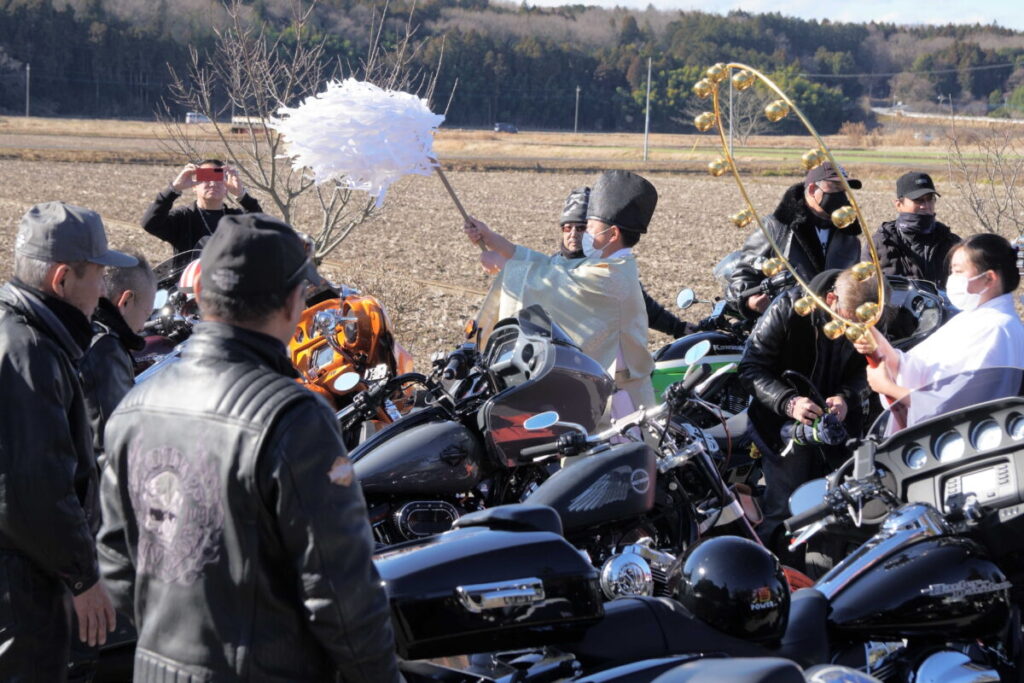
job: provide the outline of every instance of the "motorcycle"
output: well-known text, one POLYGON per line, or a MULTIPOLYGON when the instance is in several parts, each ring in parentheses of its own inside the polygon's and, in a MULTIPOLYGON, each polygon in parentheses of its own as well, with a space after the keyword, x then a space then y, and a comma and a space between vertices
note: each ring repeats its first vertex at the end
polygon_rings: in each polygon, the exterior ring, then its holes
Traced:
MULTIPOLYGON (((374 560, 389 598, 401 671, 408 681, 455 681, 460 683, 568 681, 620 683, 657 680, 846 681, 876 681, 870 676, 833 666, 822 669, 797 661, 713 631, 663 598, 635 598, 603 603, 597 570, 563 536, 560 518, 551 507, 532 505, 509 505, 464 516, 458 528, 436 536, 403 543, 378 553, 374 560), (685 624, 686 632, 674 630, 685 624)), ((801 649, 793 643, 790 655, 801 649)))
MULTIPOLYGON (((337 410, 349 405, 358 393, 412 371, 413 358, 395 338, 392 324, 379 300, 348 287, 326 287, 309 299, 288 347, 293 366, 299 371, 301 384, 322 396, 337 410)), ((412 393, 398 391, 383 397, 373 413, 343 431, 346 446, 350 448, 410 410, 412 406, 412 393)))
POLYGON ((425 387, 419 395, 423 405, 383 428, 351 451, 350 456, 367 501, 371 523, 378 543, 391 544, 444 532, 465 513, 525 499, 558 466, 535 462, 523 450, 551 439, 550 434, 525 430, 524 421, 534 413, 554 409, 591 431, 599 423, 613 389, 613 381, 596 362, 584 354, 539 306, 531 306, 496 325, 482 354, 469 342, 436 363, 431 376, 399 376, 376 391, 363 391, 338 415, 343 424, 375 410, 378 401, 393 386, 410 381, 425 387))
POLYGON ((190 337, 192 329, 199 319, 198 302, 195 295, 195 286, 198 280, 200 249, 179 253, 154 267, 157 289, 153 313, 143 327, 143 334, 146 343, 144 349, 133 353, 136 377, 168 356, 176 357, 178 346, 190 337))
MULTIPOLYGON (((688 357, 691 369, 685 379, 667 390, 665 403, 617 420, 611 428, 590 436, 580 426, 561 421, 554 411, 528 418, 523 427, 533 431, 567 428, 550 444, 524 449, 523 455, 539 458, 580 456, 575 463, 560 470, 543 483, 523 502, 548 506, 558 511, 567 539, 586 553, 601 571, 601 588, 607 599, 644 595, 671 596, 678 580, 679 556, 700 538, 718 535, 737 535, 760 543, 748 516, 757 519, 756 504, 748 500, 746 507, 738 494, 723 481, 719 470, 724 460, 716 443, 693 424, 693 415, 711 408, 701 396, 715 392, 731 369, 728 365, 712 373, 708 364, 696 364, 699 355, 710 350, 708 341, 693 347, 688 357)), ((811 581, 793 570, 786 571, 793 586, 810 585, 811 581)))
POLYGON ((785 522, 797 545, 836 527, 865 527, 878 530, 816 583, 814 588, 829 603, 828 630, 836 657, 862 656, 865 646, 883 652, 871 671, 880 677, 906 675, 909 671, 946 668, 939 681, 972 671, 997 679, 1020 674, 1022 643, 1020 611, 1024 573, 1024 520, 1021 503, 1024 498, 1024 478, 1015 457, 1024 436, 1024 399, 1020 396, 1023 371, 1009 368, 993 368, 951 377, 913 392, 881 415, 848 464, 825 479, 807 483, 792 495, 791 508, 795 515, 785 522))

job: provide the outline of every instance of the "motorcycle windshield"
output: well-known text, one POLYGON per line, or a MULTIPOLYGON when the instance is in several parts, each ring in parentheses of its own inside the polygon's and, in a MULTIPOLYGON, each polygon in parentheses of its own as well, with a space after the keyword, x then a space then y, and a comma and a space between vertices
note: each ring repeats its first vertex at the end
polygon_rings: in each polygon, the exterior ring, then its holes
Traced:
POLYGON ((563 329, 551 319, 542 306, 538 305, 532 305, 519 311, 516 316, 521 330, 529 336, 538 336, 548 338, 557 343, 576 346, 563 329))
POLYGON ((882 439, 925 421, 969 406, 1007 397, 1024 395, 1024 369, 1009 367, 994 367, 980 369, 944 377, 932 383, 916 389, 899 401, 892 404, 878 417, 869 430, 869 435, 882 439))
POLYGON ((193 261, 200 258, 201 250, 196 249, 179 253, 167 260, 153 267, 153 271, 158 285, 158 289, 165 289, 176 285, 181 274, 188 265, 193 261))

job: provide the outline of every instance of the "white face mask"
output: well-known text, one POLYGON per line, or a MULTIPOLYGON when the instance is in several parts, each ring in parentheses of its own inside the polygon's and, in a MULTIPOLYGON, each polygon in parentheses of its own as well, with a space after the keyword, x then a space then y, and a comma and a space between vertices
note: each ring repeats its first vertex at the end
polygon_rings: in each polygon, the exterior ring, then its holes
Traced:
POLYGON ((947 280, 946 291, 951 303, 957 308, 965 312, 974 310, 978 307, 981 298, 988 290, 990 286, 977 293, 972 293, 968 292, 968 286, 970 282, 983 276, 985 272, 970 278, 962 274, 956 273, 949 276, 947 280))
MULTIPOLYGON (((598 248, 594 246, 594 236, 589 232, 584 232, 582 238, 582 250, 586 258, 592 258, 601 256, 604 248, 598 248)), ((596 234, 600 235, 611 230, 613 228, 609 228, 596 234)))

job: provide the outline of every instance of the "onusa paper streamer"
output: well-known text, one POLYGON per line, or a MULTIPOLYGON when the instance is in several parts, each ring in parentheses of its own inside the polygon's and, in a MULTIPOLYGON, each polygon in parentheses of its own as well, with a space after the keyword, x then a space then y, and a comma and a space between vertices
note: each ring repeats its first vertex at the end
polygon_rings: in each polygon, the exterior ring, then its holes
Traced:
POLYGON ((366 192, 375 197, 379 207, 390 185, 406 174, 430 175, 433 171, 433 131, 444 121, 444 116, 432 113, 424 99, 405 92, 384 90, 370 83, 347 78, 344 82, 330 81, 325 91, 310 97, 296 108, 282 107, 268 124, 285 138, 287 154, 296 170, 309 168, 317 184, 334 181, 345 187, 366 192))

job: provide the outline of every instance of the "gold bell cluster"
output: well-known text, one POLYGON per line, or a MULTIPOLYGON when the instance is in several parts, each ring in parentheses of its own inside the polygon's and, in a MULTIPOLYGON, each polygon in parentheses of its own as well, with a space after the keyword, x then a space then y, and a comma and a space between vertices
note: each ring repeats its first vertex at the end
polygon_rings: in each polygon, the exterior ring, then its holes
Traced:
MULTIPOLYGON (((873 338, 869 333, 869 327, 877 321, 880 311, 878 303, 868 302, 858 307, 855 312, 858 322, 847 322, 828 311, 833 317, 822 328, 824 335, 833 340, 845 336, 853 343, 859 340, 871 342, 873 338)), ((699 99, 706 99, 716 94, 720 84, 728 80, 735 89, 741 91, 749 89, 756 83, 758 76, 747 68, 741 68, 730 76, 730 66, 717 62, 706 70, 704 76, 694 84, 692 91, 699 99)), ((783 97, 768 103, 763 110, 765 117, 771 122, 779 122, 790 114, 792 108, 783 97)), ((857 222, 857 213, 853 206, 845 205, 831 213, 831 221, 839 229, 847 228, 857 222)), ((828 159, 828 154, 821 146, 805 152, 800 159, 805 170, 810 170, 820 165, 828 159)), ((720 156, 709 163, 707 167, 709 174, 714 177, 721 177, 731 170, 736 171, 727 151, 725 157, 720 156)), ((794 311, 801 316, 808 316, 818 308, 820 300, 809 293, 794 301, 794 311)), ((744 209, 730 216, 731 223, 743 229, 757 219, 752 206, 744 209)), ((707 110, 694 118, 694 124, 698 131, 705 132, 712 130, 717 122, 716 114, 707 110)), ((876 269, 872 262, 865 261, 857 264, 851 269, 854 279, 864 281, 875 275, 876 269)), ((767 258, 761 265, 762 271, 768 278, 780 272, 787 266, 782 258, 767 258)))

